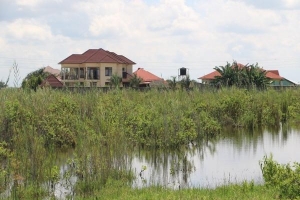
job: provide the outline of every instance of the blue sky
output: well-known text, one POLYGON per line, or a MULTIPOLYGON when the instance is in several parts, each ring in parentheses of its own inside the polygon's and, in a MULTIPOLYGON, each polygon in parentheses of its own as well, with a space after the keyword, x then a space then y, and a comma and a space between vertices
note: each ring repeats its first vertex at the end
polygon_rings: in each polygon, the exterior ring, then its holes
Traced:
POLYGON ((21 80, 30 72, 48 65, 54 68, 61 68, 57 63, 73 53, 82 53, 88 49, 95 48, 102 48, 125 56, 137 63, 134 68, 142 67, 151 72, 166 79, 178 75, 178 68, 183 67, 189 68, 189 72, 192 79, 196 79, 212 71, 215 66, 223 65, 234 60, 240 63, 249 64, 257 63, 265 69, 278 69, 281 75, 297 83, 300 83, 300 0, 216 0, 212 1, 202 0, 104 0, 0 0, 0 80, 6 80, 9 70, 15 60, 19 65, 21 80))

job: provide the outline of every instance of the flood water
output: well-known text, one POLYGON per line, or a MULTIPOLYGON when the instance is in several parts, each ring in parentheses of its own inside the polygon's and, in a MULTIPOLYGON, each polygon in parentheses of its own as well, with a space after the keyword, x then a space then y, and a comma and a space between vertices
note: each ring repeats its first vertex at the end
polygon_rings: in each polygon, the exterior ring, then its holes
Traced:
POLYGON ((213 188, 219 186, 230 183, 239 183, 245 180, 249 181, 253 181, 258 184, 263 182, 262 175, 260 168, 259 162, 265 156, 273 155, 274 160, 283 164, 290 162, 300 162, 300 154, 298 151, 300 148, 300 131, 298 130, 283 128, 279 128, 276 130, 269 130, 249 132, 241 130, 234 130, 228 131, 221 137, 215 140, 204 142, 199 145, 194 145, 176 152, 158 151, 145 152, 141 151, 135 155, 132 164, 133 168, 136 172, 137 178, 133 185, 135 187, 140 187, 152 185, 160 185, 172 188, 187 187, 213 188))
MULTIPOLYGON (((137 149, 132 153, 127 153, 126 157, 131 165, 125 167, 135 173, 136 177, 131 186, 139 188, 153 185, 157 185, 174 189, 185 188, 213 188, 231 183, 240 183, 244 181, 253 181, 257 184, 263 183, 262 175, 259 163, 265 156, 273 155, 274 160, 282 164, 293 162, 300 162, 300 154, 298 151, 300 148, 300 129, 280 128, 271 130, 255 131, 236 130, 224 130, 222 134, 217 138, 213 139, 205 139, 200 143, 195 143, 177 150, 164 150, 160 149, 148 150, 137 149)), ((60 175, 61 179, 56 185, 54 189, 54 194, 57 199, 64 199, 68 196, 74 197, 74 188, 78 178, 74 174, 65 180, 64 175, 68 170, 69 166, 65 161, 72 158, 72 151, 62 155, 58 163, 60 166, 60 175)), ((0 198, 10 196, 10 186, 0 196, 0 198)))

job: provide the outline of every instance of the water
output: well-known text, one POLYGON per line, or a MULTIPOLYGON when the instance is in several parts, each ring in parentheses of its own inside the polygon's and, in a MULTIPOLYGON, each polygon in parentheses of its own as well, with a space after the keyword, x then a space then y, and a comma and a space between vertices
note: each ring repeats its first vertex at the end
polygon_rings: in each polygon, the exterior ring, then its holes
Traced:
POLYGON ((284 129, 276 130, 250 132, 233 130, 227 132, 221 137, 213 141, 203 143, 195 147, 191 145, 190 147, 176 152, 159 151, 153 152, 135 154, 132 164, 137 175, 137 179, 132 186, 136 187, 140 187, 152 185, 160 185, 172 188, 187 187, 216 188, 214 187, 230 183, 240 183, 245 180, 249 181, 253 181, 258 184, 263 183, 262 174, 260 168, 259 162, 265 155, 270 156, 272 153, 274 160, 283 164, 291 162, 300 162, 300 155, 298 152, 300 141, 300 131, 284 129), (143 166, 147 169, 140 174, 143 166))
MULTIPOLYGON (((208 188, 213 188, 230 183, 240 183, 245 180, 249 181, 253 181, 258 184, 263 183, 259 162, 265 156, 273 155, 273 159, 283 164, 291 162, 300 162, 300 155, 298 152, 300 141, 300 131, 295 129, 289 129, 285 127, 271 130, 248 132, 244 130, 228 130, 223 132, 220 137, 213 139, 206 140, 197 144, 195 143, 177 150, 163 150, 159 149, 147 150, 135 150, 134 153, 125 152, 128 164, 125 169, 130 169, 134 171, 136 176, 132 186, 137 188, 153 185, 158 185, 176 189, 187 187, 208 188)), ((66 161, 73 158, 73 151, 65 153, 61 153, 56 165, 60 166, 60 181, 55 185, 53 193, 57 199, 65 199, 67 196, 74 197, 74 188, 78 179, 74 173, 67 178, 64 176, 70 167, 66 161)), ((11 184, 0 196, 0 198, 10 196, 11 184)))

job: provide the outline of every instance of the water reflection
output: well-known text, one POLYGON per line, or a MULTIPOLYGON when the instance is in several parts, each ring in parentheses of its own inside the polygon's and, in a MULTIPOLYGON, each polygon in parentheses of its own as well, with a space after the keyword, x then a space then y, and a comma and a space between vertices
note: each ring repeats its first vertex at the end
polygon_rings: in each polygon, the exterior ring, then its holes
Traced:
POLYGON ((147 150, 139 150, 134 156, 132 163, 138 176, 133 185, 135 187, 143 187, 151 185, 159 185, 172 188, 181 188, 188 187, 192 186, 191 178, 191 174, 197 170, 194 161, 194 157, 199 157, 202 161, 206 155, 213 155, 216 150, 214 140, 210 141, 203 141, 200 143, 194 144, 190 144, 189 146, 174 150, 155 150, 151 151, 147 150))
POLYGON ((274 159, 280 163, 296 162, 300 162, 300 154, 297 154, 298 145, 300 141, 300 130, 292 129, 285 125, 281 127, 265 130, 248 131, 244 130, 224 130, 222 136, 211 141, 205 141, 199 144, 194 145, 174 151, 164 151, 160 150, 146 151, 141 150, 134 154, 132 165, 137 174, 142 171, 142 174, 137 179, 134 184, 134 187, 140 187, 152 185, 160 185, 173 188, 184 187, 206 187, 213 188, 217 186, 229 183, 238 183, 247 180, 252 180, 256 183, 262 183, 262 175, 259 166, 259 161, 262 160, 263 156, 273 154, 274 159), (147 167, 143 172, 141 167, 147 167))

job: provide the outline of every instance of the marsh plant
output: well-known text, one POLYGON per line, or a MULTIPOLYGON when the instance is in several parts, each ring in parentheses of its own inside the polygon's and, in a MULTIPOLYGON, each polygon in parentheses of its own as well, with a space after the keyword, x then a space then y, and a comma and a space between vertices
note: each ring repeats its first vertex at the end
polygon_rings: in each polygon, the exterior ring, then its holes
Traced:
MULTIPOLYGON (((132 90, 114 90, 104 93, 94 90, 83 93, 77 93, 66 90, 62 91, 37 89, 36 92, 31 93, 21 90, 0 90, 0 120, 2 125, 0 129, 0 191, 9 190, 10 198, 29 199, 40 199, 53 195, 53 189, 57 188, 58 179, 70 183, 70 177, 78 177, 74 183, 73 192, 79 197, 86 198, 100 191, 110 184, 116 181, 124 187, 130 186, 134 178, 130 165, 132 158, 132 153, 136 148, 143 149, 175 149, 200 144, 203 139, 208 141, 221 134, 221 130, 225 127, 238 128, 260 129, 288 124, 297 124, 300 120, 300 107, 298 101, 300 94, 298 90, 275 91, 248 91, 231 88, 217 91, 209 91, 201 92, 197 91, 175 90, 165 91, 151 90, 143 92, 132 90), (71 151, 67 169, 62 173, 61 169, 60 154, 66 151, 71 151)), ((177 160, 183 164, 178 165, 174 162, 173 172, 180 170, 188 171, 192 170, 184 154, 177 160)))

